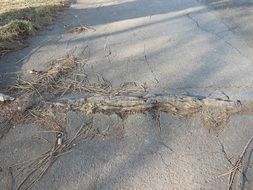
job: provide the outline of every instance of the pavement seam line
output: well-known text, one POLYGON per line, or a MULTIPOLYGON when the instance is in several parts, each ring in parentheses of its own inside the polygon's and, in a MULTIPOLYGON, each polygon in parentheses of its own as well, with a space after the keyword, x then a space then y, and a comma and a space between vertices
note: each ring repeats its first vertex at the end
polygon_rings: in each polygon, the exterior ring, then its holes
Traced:
MULTIPOLYGON (((194 22, 197 27, 198 28, 203 31, 209 33, 213 35, 217 38, 222 41, 228 46, 234 50, 239 54, 245 58, 251 61, 248 57, 249 56, 244 55, 238 48, 234 46, 229 42, 223 38, 218 35, 221 32, 215 33, 210 31, 206 29, 201 26, 200 25, 198 21, 189 14, 191 13, 187 13, 186 16, 189 19, 193 22, 194 22)), ((227 31, 232 31, 229 29, 227 29, 227 31)))
POLYGON ((221 150, 225 158, 231 165, 231 166, 235 166, 234 165, 231 160, 231 158, 229 158, 224 145, 220 140, 218 140, 221 147, 221 150))
POLYGON ((145 62, 147 65, 149 69, 153 76, 153 77, 157 84, 159 84, 159 80, 157 78, 155 73, 151 67, 151 66, 148 61, 147 57, 145 43, 144 46, 144 54, 145 62))

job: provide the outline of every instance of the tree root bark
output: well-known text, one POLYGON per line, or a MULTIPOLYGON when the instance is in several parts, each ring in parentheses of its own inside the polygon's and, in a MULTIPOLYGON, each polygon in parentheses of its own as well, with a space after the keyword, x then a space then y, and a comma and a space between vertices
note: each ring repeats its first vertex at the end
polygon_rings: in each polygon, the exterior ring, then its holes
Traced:
POLYGON ((131 95, 109 96, 94 96, 83 99, 72 101, 67 101, 67 105, 71 105, 71 108, 89 113, 93 113, 100 112, 109 114, 117 112, 127 114, 139 113, 151 111, 164 112, 169 113, 175 115, 179 117, 185 117, 200 116, 201 121, 206 127, 215 129, 224 127, 229 123, 229 116, 241 113, 252 112, 253 110, 253 102, 249 101, 239 101, 206 98, 202 98, 186 96, 176 96, 165 94, 139 94, 137 95, 131 95))
MULTIPOLYGON (((231 115, 253 112, 253 101, 227 100, 219 99, 193 97, 189 96, 178 96, 166 94, 139 93, 137 94, 129 94, 105 96, 106 95, 98 95, 77 99, 60 99, 55 102, 44 102, 41 109, 54 108, 61 108, 67 110, 72 110, 81 111, 87 113, 96 113, 101 112, 107 114, 118 113, 127 114, 141 113, 151 111, 156 111, 170 113, 179 117, 190 117, 198 115, 200 116, 202 122, 207 126, 211 128, 224 127, 228 122, 231 115)), ((16 112, 24 112, 28 110, 33 110, 34 106, 29 100, 21 99, 17 99, 11 102, 0 104, 1 111, 0 112, 0 118, 16 112)), ((38 106, 36 108, 38 111, 38 106)))

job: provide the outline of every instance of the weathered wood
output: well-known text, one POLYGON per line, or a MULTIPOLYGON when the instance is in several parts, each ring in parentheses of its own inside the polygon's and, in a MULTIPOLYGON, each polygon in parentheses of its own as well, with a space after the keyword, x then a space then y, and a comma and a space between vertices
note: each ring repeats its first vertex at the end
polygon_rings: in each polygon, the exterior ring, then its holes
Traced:
MULTIPOLYGON (((153 110, 176 113, 184 115, 188 115, 191 113, 195 113, 200 111, 207 107, 216 107, 217 109, 221 109, 231 114, 249 110, 253 108, 242 104, 242 102, 237 100, 236 101, 230 100, 215 99, 207 98, 201 98, 186 96, 176 96, 164 94, 160 95, 152 94, 140 94, 138 95, 131 95, 109 96, 92 96, 84 99, 74 100, 65 100, 65 102, 71 105, 76 108, 80 108, 85 105, 90 105, 96 113, 97 112, 141 112, 153 110)), ((248 105, 251 102, 247 102, 248 105)))
POLYGON ((81 111, 87 113, 95 113, 100 112, 110 114, 117 112, 119 113, 130 114, 152 111, 164 112, 179 116, 180 117, 189 117, 197 115, 200 116, 202 122, 209 127, 216 127, 225 126, 228 122, 231 115, 246 113, 253 113, 253 101, 250 100, 246 101, 205 98, 201 98, 188 96, 177 96, 166 94, 137 93, 139 94, 107 95, 98 95, 82 98, 73 99, 63 98, 53 102, 43 102, 38 109, 38 104, 34 104, 26 99, 17 99, 11 102, 5 103, 1 106, 0 119, 18 112, 21 113, 29 110, 33 111, 36 106, 36 111, 41 110, 53 109, 55 108, 67 111, 72 110, 81 111))
POLYGON ((246 113, 253 113, 253 101, 226 100, 220 99, 205 98, 201 98, 186 96, 176 96, 165 94, 160 95, 152 94, 139 94, 137 95, 130 95, 108 96, 94 96, 84 99, 65 101, 65 103, 73 109, 86 112, 87 113, 92 113, 101 112, 109 114, 112 113, 117 112, 129 114, 153 111, 163 112, 170 113, 177 116, 182 117, 186 117, 199 116, 202 122, 206 127, 214 129, 219 129, 225 127, 228 123, 231 115, 246 113))

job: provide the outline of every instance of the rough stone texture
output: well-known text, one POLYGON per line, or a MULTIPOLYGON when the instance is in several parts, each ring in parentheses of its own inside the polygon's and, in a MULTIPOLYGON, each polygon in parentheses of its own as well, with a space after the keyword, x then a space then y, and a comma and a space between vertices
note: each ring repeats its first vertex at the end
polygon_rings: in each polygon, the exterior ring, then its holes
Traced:
MULTIPOLYGON (((11 53, 0 60, 0 73, 5 82, 2 86, 13 82, 12 78, 16 72, 26 72, 32 69, 44 69, 49 65, 48 61, 62 56, 73 50, 77 56, 87 59, 87 63, 84 67, 89 75, 90 80, 95 80, 94 73, 100 73, 115 86, 131 81, 147 84, 152 90, 157 92, 166 91, 171 93, 182 94, 208 95, 216 90, 225 92, 231 98, 252 98, 253 61, 252 46, 250 42, 252 35, 251 21, 252 15, 252 8, 247 4, 247 16, 238 17, 246 14, 242 8, 238 8, 242 4, 213 10, 194 0, 96 0, 78 0, 60 16, 57 23, 30 40, 30 47, 11 53), (83 33, 78 34, 67 32, 73 27, 81 25, 87 25, 90 29, 83 33), (243 28, 236 23, 246 23, 243 28), (233 26, 239 26, 234 31, 233 26)), ((227 177, 217 177, 231 169, 230 158, 233 163, 253 133, 252 122, 252 116, 240 116, 232 117, 229 125, 218 136, 209 131, 201 125, 198 118, 179 119, 162 113, 160 118, 161 122, 161 129, 157 127, 155 120, 148 114, 139 114, 128 117, 120 126, 115 127, 109 135, 100 135, 75 147, 72 152, 62 156, 53 165, 48 172, 36 185, 33 189, 43 190, 50 189, 64 189, 68 190, 81 189, 194 189, 226 189, 227 177)), ((0 177, 1 181, 0 189, 4 188, 4 179, 8 174, 6 168, 15 163, 38 154, 49 147, 30 138, 39 131, 31 126, 22 126, 10 130, 0 141, 0 177)), ((94 123, 100 131, 106 130, 108 125, 113 125, 120 121, 117 115, 107 116, 99 114, 95 116, 94 123)), ((68 120, 67 131, 71 134, 85 121, 90 119, 78 113, 68 113, 68 120)), ((249 151, 246 161, 249 169, 244 168, 248 181, 244 178, 242 182, 246 190, 252 188, 252 151, 249 151)))

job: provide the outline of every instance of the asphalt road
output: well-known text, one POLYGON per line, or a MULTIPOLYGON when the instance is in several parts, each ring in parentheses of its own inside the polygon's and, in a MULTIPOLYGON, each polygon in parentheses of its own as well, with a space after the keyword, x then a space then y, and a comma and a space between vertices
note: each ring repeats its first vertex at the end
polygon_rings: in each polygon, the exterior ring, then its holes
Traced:
MULTIPOLYGON (((125 82, 135 82, 146 85, 151 91, 176 94, 199 95, 207 96, 211 94, 218 96, 224 92, 232 99, 252 99, 253 65, 252 35, 253 28, 252 23, 252 5, 248 3, 236 3, 232 1, 220 2, 210 1, 202 2, 190 0, 78 0, 66 10, 59 17, 56 23, 29 40, 30 46, 22 50, 8 54, 0 62, 0 72, 7 84, 11 83, 15 73, 25 73, 32 68, 37 69, 44 69, 48 66, 47 62, 71 52, 81 58, 86 59, 87 63, 84 67, 91 82, 96 80, 96 73, 100 74, 115 87, 119 86, 125 82), (70 33, 69 30, 79 26, 85 26, 86 30, 80 33, 70 33)), ((161 125, 161 132, 157 132, 156 124, 151 114, 139 114, 130 116, 125 122, 123 127, 115 127, 120 120, 117 115, 107 116, 98 113, 94 119, 94 126, 101 130, 112 129, 111 135, 104 137, 99 137, 86 141, 74 148, 72 152, 61 157, 56 161, 34 188, 39 190, 54 189, 68 190, 85 189, 144 189, 207 190, 227 189, 227 176, 219 177, 228 171, 253 133, 252 116, 248 115, 233 116, 225 129, 218 134, 211 132, 202 125, 199 117, 183 119, 162 113, 160 117, 161 125)), ((48 144, 43 144, 39 139, 31 138, 41 130, 30 126, 19 126, 11 129, 0 141, 0 189, 5 189, 8 172, 8 166, 38 154, 48 148, 48 144)), ((238 179, 241 189, 253 189, 252 152, 248 152, 242 171, 246 174, 238 179)), ((71 111, 68 115, 68 129, 70 133, 84 122, 87 118, 71 111)))

